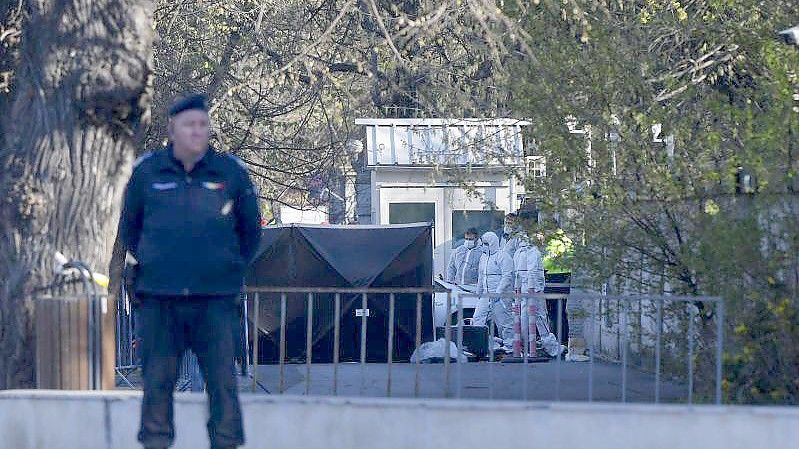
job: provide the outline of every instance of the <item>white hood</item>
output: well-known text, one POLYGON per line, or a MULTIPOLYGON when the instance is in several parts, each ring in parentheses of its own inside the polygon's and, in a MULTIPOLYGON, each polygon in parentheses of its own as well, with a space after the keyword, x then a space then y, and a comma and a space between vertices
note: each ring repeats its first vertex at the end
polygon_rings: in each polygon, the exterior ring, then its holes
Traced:
POLYGON ((483 244, 487 246, 489 254, 495 254, 499 249, 499 243, 500 245, 499 239, 495 233, 491 232, 486 232, 481 238, 483 244))
POLYGON ((531 246, 531 243, 529 238, 526 233, 522 233, 518 235, 519 245, 518 247, 521 248, 531 246))

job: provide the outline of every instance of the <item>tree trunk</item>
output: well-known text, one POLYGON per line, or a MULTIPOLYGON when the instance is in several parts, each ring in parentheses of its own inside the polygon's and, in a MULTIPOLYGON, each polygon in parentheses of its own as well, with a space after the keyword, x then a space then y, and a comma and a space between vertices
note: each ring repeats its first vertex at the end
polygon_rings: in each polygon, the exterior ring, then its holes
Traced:
MULTIPOLYGON (((152 0, 27 0, 25 4, 25 21, 10 95, 0 105, 4 105, 0 159, 0 332, 0 389, 35 386, 33 299, 55 280, 52 273, 53 253, 60 251, 70 258, 84 261, 97 272, 105 272, 109 264, 116 235, 122 192, 129 176, 139 130, 149 103, 149 79, 151 75, 152 0)), ((104 318, 104 331, 114 332, 112 315, 104 318)), ((111 302, 109 312, 116 310, 111 302)))

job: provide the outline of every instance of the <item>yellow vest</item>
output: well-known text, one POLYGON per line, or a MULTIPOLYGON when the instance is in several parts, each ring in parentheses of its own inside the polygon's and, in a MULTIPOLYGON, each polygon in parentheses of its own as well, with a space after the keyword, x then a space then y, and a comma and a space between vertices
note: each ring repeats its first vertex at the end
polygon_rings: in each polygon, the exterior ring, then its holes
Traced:
POLYGON ((572 241, 562 230, 558 230, 548 241, 545 248, 545 254, 543 258, 544 268, 548 273, 567 273, 571 272, 569 260, 573 253, 573 245, 572 241))

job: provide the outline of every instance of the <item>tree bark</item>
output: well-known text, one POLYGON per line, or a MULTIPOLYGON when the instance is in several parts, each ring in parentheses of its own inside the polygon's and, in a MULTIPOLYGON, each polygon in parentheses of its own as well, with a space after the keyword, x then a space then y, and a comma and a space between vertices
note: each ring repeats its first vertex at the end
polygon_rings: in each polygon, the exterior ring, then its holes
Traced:
MULTIPOLYGON (((0 167, 0 367, 0 389, 30 387, 35 386, 33 302, 55 279, 52 272, 53 254, 59 250, 69 258, 84 261, 96 271, 104 272, 109 265, 116 234, 122 193, 130 172, 140 127, 148 109, 151 70, 152 24, 152 0, 30 0, 25 3, 25 19, 14 76, 14 83, 2 109, 0 167)), ((112 315, 104 317, 104 331, 114 332, 112 315)), ((108 313, 116 310, 111 302, 108 313)))

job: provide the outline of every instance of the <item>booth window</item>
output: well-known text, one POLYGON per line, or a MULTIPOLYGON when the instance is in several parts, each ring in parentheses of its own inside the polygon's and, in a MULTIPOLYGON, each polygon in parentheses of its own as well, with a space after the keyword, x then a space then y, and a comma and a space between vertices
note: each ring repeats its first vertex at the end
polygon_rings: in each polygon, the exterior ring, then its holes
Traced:
POLYGON ((389 224, 402 224, 424 222, 430 222, 435 224, 435 203, 389 203, 389 224))
POLYGON ((451 239, 453 248, 460 246, 463 242, 464 233, 468 228, 473 227, 477 229, 481 234, 490 231, 497 232, 501 232, 503 225, 505 212, 498 210, 454 210, 452 213, 452 234, 451 239))

